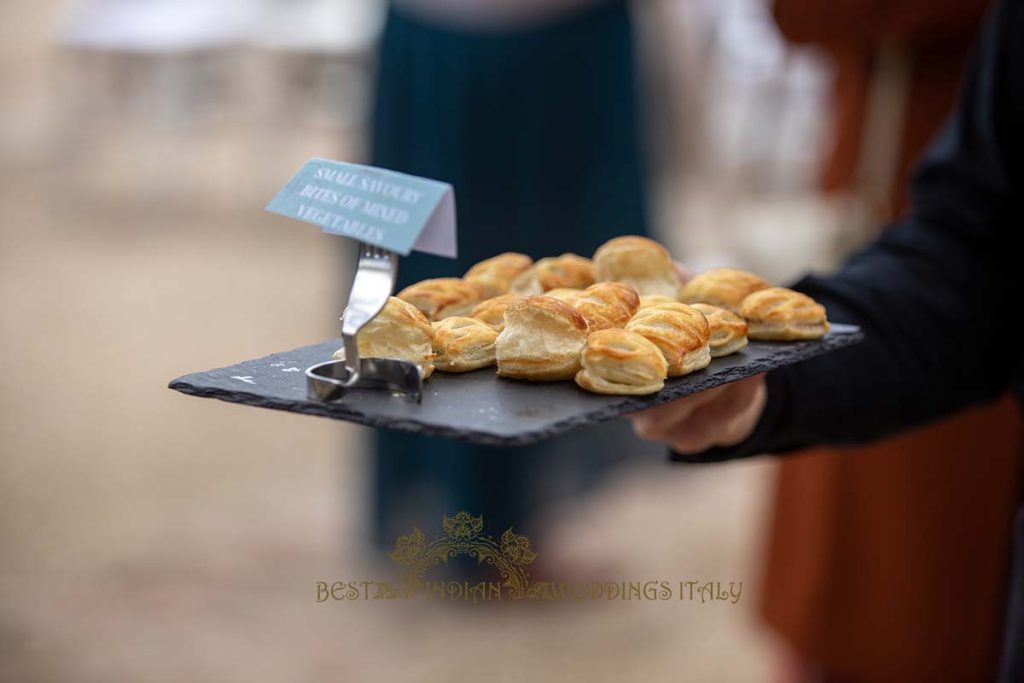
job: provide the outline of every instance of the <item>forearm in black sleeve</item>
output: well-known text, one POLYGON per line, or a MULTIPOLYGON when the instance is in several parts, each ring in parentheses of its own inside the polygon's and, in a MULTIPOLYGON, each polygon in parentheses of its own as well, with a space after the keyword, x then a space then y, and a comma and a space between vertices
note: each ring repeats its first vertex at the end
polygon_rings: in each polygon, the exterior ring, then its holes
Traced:
POLYGON ((782 452, 809 445, 855 443, 871 440, 948 414, 970 404, 995 397, 1020 375, 1020 355, 1015 331, 1022 270, 1019 233, 1024 227, 1021 211, 1014 206, 1013 188, 1020 189, 1020 90, 1024 81, 1020 49, 1024 28, 1021 3, 1002 3, 989 19, 962 94, 958 111, 928 152, 914 179, 912 212, 829 278, 808 277, 794 286, 825 304, 831 320, 859 324, 866 334, 863 343, 768 374, 768 406, 753 436, 739 446, 676 459, 703 462, 769 452, 782 452))

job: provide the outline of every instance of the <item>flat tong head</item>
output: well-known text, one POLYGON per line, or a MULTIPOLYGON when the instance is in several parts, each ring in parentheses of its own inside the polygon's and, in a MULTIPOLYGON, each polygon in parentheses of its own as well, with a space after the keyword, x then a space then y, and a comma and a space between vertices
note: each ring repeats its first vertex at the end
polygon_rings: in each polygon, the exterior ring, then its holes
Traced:
POLYGON ((306 370, 308 396, 312 399, 324 401, 336 401, 342 399, 350 389, 366 389, 383 390, 406 397, 419 403, 422 398, 422 379, 416 364, 392 359, 364 358, 360 360, 359 371, 353 381, 347 360, 332 360, 312 366, 306 370))

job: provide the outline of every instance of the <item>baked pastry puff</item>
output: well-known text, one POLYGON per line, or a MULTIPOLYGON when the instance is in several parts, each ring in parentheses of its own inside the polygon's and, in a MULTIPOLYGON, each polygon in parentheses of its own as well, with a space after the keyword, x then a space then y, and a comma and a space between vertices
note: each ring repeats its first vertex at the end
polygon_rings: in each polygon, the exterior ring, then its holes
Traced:
POLYGON ((552 297, 571 305, 578 296, 585 290, 582 289, 561 287, 546 291, 543 295, 552 297))
POLYGON ((505 327, 496 340, 497 372, 499 376, 539 381, 571 379, 580 368, 580 353, 587 338, 588 326, 582 315, 572 307, 551 297, 537 295, 523 298, 510 304, 505 311, 505 327))
POLYGON ((480 262, 471 267, 462 278, 466 281, 475 284, 481 288, 483 299, 499 296, 508 292, 512 281, 515 277, 529 268, 533 263, 532 258, 524 254, 512 252, 506 252, 480 262))
POLYGON ((530 268, 520 274, 513 280, 510 288, 512 292, 523 294, 539 294, 555 288, 585 288, 595 282, 593 265, 590 260, 571 253, 565 253, 560 256, 543 258, 534 263, 530 268))
POLYGON ((743 318, 725 309, 708 304, 696 303, 690 306, 703 314, 709 323, 710 331, 709 344, 711 357, 716 358, 732 354, 746 346, 748 342, 747 337, 747 325, 743 318))
POLYGON ((743 300, 751 293, 772 286, 768 282, 756 275, 741 270, 729 268, 714 268, 697 275, 685 284, 679 292, 678 299, 684 303, 708 303, 738 313, 743 300))
POLYGON ((613 281, 630 284, 642 295, 662 295, 675 297, 681 283, 670 253, 660 244, 647 238, 638 236, 624 236, 611 239, 598 248, 593 257, 596 281, 600 282, 613 281))
POLYGON ((710 326, 703 314, 688 305, 677 303, 671 303, 653 306, 640 310, 626 326, 626 330, 640 334, 656 345, 663 355, 667 363, 669 377, 681 376, 704 368, 710 363, 710 326))
POLYGON ((575 382, 584 389, 595 393, 617 395, 644 395, 654 393, 663 388, 667 373, 667 362, 658 347, 640 334, 622 329, 610 328, 589 334, 581 355, 581 369, 575 376, 575 382))
POLYGON ((569 302, 587 321, 591 332, 614 327, 621 328, 633 317, 639 306, 639 296, 632 286, 618 282, 600 282, 586 288, 572 298, 569 302))
POLYGON ((653 306, 668 303, 678 303, 678 300, 673 296, 656 294, 650 295, 640 296, 640 301, 639 310, 653 306))
POLYGON ((432 322, 456 315, 468 315, 473 308, 483 298, 483 292, 479 286, 459 278, 434 278, 415 283, 401 290, 396 296, 418 308, 432 322))
MULTIPOLYGON (((361 357, 397 359, 416 364, 423 379, 429 378, 434 369, 434 356, 433 345, 435 334, 430 322, 415 306, 395 297, 390 297, 381 312, 364 326, 357 335, 357 345, 361 357)), ((333 354, 332 358, 340 360, 345 358, 344 347, 333 354)))
POLYGON ((457 316, 452 316, 432 324, 434 331, 433 349, 435 354, 434 365, 438 371, 455 373, 471 371, 494 364, 496 359, 495 350, 495 341, 499 333, 483 322, 473 318, 457 316))
POLYGON ((809 296, 786 288, 773 287, 758 291, 746 297, 741 306, 740 313, 746 320, 748 325, 748 335, 751 339, 779 341, 818 339, 829 330, 825 308, 809 296))
POLYGON ((500 296, 484 300, 476 305, 470 313, 470 317, 481 321, 488 325, 500 333, 504 328, 504 313, 509 304, 524 297, 518 294, 506 294, 500 296))

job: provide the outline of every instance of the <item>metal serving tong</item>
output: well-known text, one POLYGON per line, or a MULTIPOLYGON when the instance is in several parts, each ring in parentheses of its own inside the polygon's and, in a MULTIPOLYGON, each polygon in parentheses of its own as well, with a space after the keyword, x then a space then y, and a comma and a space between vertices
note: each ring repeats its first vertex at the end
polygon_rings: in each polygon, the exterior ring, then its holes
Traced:
POLYGON ((315 365, 306 370, 308 398, 329 401, 341 400, 349 389, 362 388, 383 390, 404 395, 419 402, 422 395, 422 379, 416 364, 392 359, 360 358, 357 341, 357 333, 383 309, 396 283, 398 255, 385 249, 361 243, 359 261, 348 303, 342 318, 342 334, 345 356, 344 360, 333 360, 315 365))

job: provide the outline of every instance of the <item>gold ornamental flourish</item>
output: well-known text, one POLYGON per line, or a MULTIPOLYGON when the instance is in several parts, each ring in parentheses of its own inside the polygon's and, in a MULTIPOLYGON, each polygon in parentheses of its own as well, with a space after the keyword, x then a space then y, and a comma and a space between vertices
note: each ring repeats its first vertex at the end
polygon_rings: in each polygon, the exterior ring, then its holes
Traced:
POLYGON ((538 556, 532 549, 528 537, 514 533, 511 527, 504 532, 499 541, 482 533, 484 524, 482 515, 474 517, 463 510, 451 517, 443 516, 442 524, 445 534, 429 540, 418 528, 396 540, 394 550, 388 555, 395 564, 405 569, 409 582, 419 585, 428 571, 441 562, 447 563, 449 558, 461 555, 477 558, 478 563, 486 563, 495 567, 504 580, 503 585, 511 598, 529 598, 538 597, 538 592, 543 584, 531 582, 527 568, 538 556))

